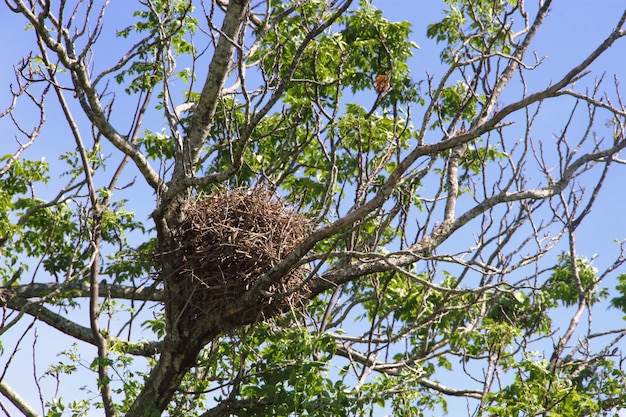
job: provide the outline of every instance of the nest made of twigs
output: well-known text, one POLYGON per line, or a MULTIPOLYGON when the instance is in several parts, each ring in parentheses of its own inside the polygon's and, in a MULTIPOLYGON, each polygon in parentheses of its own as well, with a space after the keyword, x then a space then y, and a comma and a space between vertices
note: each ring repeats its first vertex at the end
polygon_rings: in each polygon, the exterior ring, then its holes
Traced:
POLYGON ((248 324, 269 318, 297 304, 306 295, 306 286, 303 281, 309 269, 305 266, 296 267, 270 286, 268 290, 272 297, 261 296, 255 301, 259 304, 242 311, 232 311, 234 303, 244 293, 256 284, 261 276, 282 260, 309 234, 312 228, 310 219, 289 207, 279 196, 265 188, 252 188, 222 189, 208 195, 201 196, 187 206, 177 234, 179 242, 182 270, 176 275, 182 298, 186 304, 186 316, 199 320, 227 320, 231 324, 248 324))

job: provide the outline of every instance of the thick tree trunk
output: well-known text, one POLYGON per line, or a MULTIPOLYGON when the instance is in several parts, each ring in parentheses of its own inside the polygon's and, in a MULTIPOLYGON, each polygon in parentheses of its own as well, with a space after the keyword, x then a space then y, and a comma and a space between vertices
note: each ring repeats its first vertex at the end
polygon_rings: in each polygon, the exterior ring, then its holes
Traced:
POLYGON ((180 339, 173 341, 171 337, 166 337, 161 355, 145 384, 144 388, 136 399, 125 417, 159 417, 167 407, 178 389, 185 374, 194 364, 198 354, 205 344, 206 339, 202 337, 193 337, 186 340, 180 339))
POLYGON ((160 416, 170 403, 187 371, 193 366, 200 350, 214 337, 219 333, 219 321, 196 321, 188 308, 189 294, 184 291, 185 284, 189 278, 182 271, 184 266, 178 256, 179 248, 176 235, 177 227, 183 219, 184 215, 183 211, 189 197, 187 190, 189 177, 192 177, 202 148, 209 133, 213 118, 229 68, 240 29, 245 20, 250 0, 231 0, 226 11, 219 39, 200 96, 190 123, 182 150, 178 155, 169 188, 162 197, 160 206, 153 214, 157 229, 161 267, 160 276, 164 284, 164 300, 166 316, 166 335, 161 355, 140 393, 128 412, 126 417, 153 417, 160 416))
POLYGON ((125 417, 154 417, 161 416, 180 386, 182 380, 186 373, 194 364, 198 354, 206 343, 208 331, 195 331, 188 320, 179 320, 184 310, 184 302, 181 298, 180 281, 186 278, 179 275, 182 267, 177 248, 176 230, 184 216, 184 208, 187 196, 182 194, 168 205, 163 217, 155 218, 158 242, 160 270, 159 276, 164 286, 164 304, 166 316, 166 332, 160 356, 155 366, 152 370, 143 388, 127 413, 125 417))

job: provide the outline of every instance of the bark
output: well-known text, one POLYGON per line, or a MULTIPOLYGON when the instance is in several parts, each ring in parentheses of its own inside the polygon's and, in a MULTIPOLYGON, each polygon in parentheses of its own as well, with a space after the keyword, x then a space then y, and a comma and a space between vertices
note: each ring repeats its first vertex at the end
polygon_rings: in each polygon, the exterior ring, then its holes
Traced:
MULTIPOLYGON (((67 335, 95 346, 96 342, 90 328, 78 324, 50 310, 37 302, 33 302, 21 297, 14 297, 7 300, 3 299, 4 294, 0 291, 0 307, 6 307, 24 314, 34 317, 67 335)), ((132 342, 117 338, 113 336, 109 336, 108 340, 110 344, 115 345, 117 349, 129 354, 148 357, 152 356, 161 351, 162 342, 146 341, 132 342)), ((1 335, 19 321, 20 315, 18 318, 4 325, 0 331, 1 335)))
POLYGON ((41 416, 16 392, 4 381, 0 381, 0 392, 17 408, 22 412, 24 416, 29 417, 37 417, 41 416))
POLYGON ((162 353, 156 365, 153 369, 142 390, 125 416, 130 417, 149 417, 160 416, 167 407, 178 389, 185 374, 194 364, 198 353, 206 343, 207 339, 200 337, 193 337, 189 339, 180 339, 176 340, 168 334, 165 339, 162 353))
MULTIPOLYGON (((25 299, 41 297, 49 297, 54 294, 58 294, 64 291, 70 291, 80 297, 88 297, 92 287, 87 283, 75 282, 77 283, 51 283, 34 283, 5 288, 0 288, 0 299, 11 299, 15 297, 19 297, 25 299)), ((134 287, 123 285, 109 284, 102 282, 99 285, 99 294, 105 294, 112 298, 133 300, 161 302, 163 291, 153 286, 145 287, 147 286, 134 287)))
POLYGON ((195 166, 198 162, 203 147, 210 131, 217 106, 221 97, 221 92, 228 74, 229 66, 235 47, 241 48, 236 42, 237 36, 246 17, 246 12, 249 6, 249 0, 230 0, 221 29, 219 39, 215 49, 201 93, 200 98, 190 121, 190 125, 181 153, 177 158, 172 178, 173 189, 163 197, 163 203, 167 204, 181 190, 175 186, 187 179, 195 176, 195 166))
POLYGON ((153 215, 156 224, 159 252, 164 255, 161 259, 161 270, 160 275, 163 281, 166 318, 166 334, 159 360, 151 372, 142 390, 126 415, 130 417, 160 416, 174 397, 186 373, 194 364, 199 351, 214 337, 219 333, 219 321, 196 321, 186 315, 186 301, 180 283, 189 278, 180 272, 182 269, 177 255, 178 247, 176 236, 177 227, 183 219, 183 210, 188 197, 184 187, 176 187, 177 184, 194 175, 196 165, 208 135, 226 77, 236 43, 237 36, 245 19, 250 0, 232 0, 229 4, 221 29, 219 38, 198 103, 194 111, 183 147, 182 154, 177 158, 169 191, 162 196, 160 205, 153 215))

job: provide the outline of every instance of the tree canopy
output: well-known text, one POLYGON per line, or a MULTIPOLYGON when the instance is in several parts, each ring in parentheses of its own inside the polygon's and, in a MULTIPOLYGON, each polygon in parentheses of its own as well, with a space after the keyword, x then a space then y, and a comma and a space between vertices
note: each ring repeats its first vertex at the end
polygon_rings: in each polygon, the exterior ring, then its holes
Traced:
MULTIPOLYGON (((558 1, 445 0, 433 21, 393 21, 384 16, 385 2, 357 1, 141 0, 137 2, 5 0, 2 14, 26 27, 18 36, 23 58, 12 64, 13 80, 3 80, 0 107, 3 135, 0 162, 0 370, 0 407, 6 415, 43 416, 348 416, 389 415, 556 416, 613 415, 626 405, 624 352, 626 281, 624 236, 597 234, 603 265, 575 239, 591 214, 606 209, 604 197, 624 172, 626 113, 618 76, 593 65, 606 56, 623 57, 626 15, 608 16, 597 46, 575 52, 576 63, 547 78, 546 59, 534 42, 558 1), (421 46, 435 51, 436 62, 420 62, 421 46)), ((563 36, 562 48, 573 48, 563 36)))

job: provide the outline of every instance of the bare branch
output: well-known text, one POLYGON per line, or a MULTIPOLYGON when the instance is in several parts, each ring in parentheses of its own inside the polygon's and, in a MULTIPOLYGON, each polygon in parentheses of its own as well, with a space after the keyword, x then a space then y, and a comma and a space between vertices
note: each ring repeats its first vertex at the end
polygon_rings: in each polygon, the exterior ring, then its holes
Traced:
POLYGON ((29 404, 2 379, 0 382, 0 392, 15 406, 27 417, 41 417, 35 410, 31 408, 29 404))
MULTIPOLYGON (((2 300, 1 304, 11 309, 28 314, 44 322, 67 335, 95 346, 97 346, 97 342, 94 338, 91 328, 81 326, 66 318, 40 305, 18 297, 14 297, 8 300, 2 300)), ((153 356, 159 352, 161 344, 160 342, 131 342, 123 340, 110 336, 108 339, 109 344, 119 350, 130 354, 149 357, 153 356)))
MULTIPOLYGON (((89 297, 91 292, 89 283, 73 283, 36 283, 0 288, 0 298, 6 300, 14 296, 26 299, 44 297, 64 291, 71 291, 74 297, 89 297)), ((163 291, 153 287, 133 287, 100 283, 99 286, 99 294, 105 294, 111 298, 120 299, 150 301, 162 301, 163 291)))

